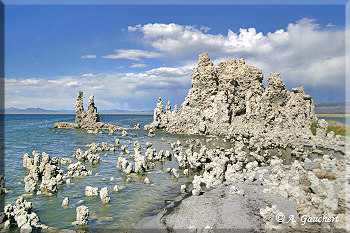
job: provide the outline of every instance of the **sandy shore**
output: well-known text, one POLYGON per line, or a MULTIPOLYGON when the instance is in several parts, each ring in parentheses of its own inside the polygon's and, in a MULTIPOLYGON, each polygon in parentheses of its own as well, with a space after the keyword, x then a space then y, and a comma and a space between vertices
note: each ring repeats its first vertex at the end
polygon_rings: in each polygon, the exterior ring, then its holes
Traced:
POLYGON ((189 197, 180 196, 173 203, 166 207, 164 211, 155 216, 146 218, 140 221, 136 227, 137 231, 150 231, 164 232, 168 231, 175 232, 182 232, 191 230, 198 232, 207 232, 211 229, 215 230, 219 230, 223 232, 260 232, 264 227, 264 222, 259 213, 260 209, 267 206, 278 205, 285 216, 293 215, 297 216, 296 208, 296 204, 285 198, 271 194, 263 194, 263 186, 252 184, 244 184, 225 182, 217 187, 198 196, 186 195, 189 197), (244 191, 244 195, 234 194, 230 194, 230 189, 232 185, 244 191))

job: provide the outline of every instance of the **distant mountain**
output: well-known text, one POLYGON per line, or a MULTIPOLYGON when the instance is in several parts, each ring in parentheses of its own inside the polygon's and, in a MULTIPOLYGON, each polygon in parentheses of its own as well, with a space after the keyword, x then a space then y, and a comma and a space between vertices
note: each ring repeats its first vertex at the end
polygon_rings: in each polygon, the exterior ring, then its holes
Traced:
POLYGON ((47 114, 52 113, 50 114, 57 113, 74 113, 74 111, 70 110, 63 110, 65 109, 59 110, 49 110, 41 108, 32 108, 20 109, 11 107, 9 108, 5 108, 4 112, 6 113, 4 114, 47 114))
MULTIPOLYGON (((315 108, 315 112, 319 114, 322 113, 335 113, 344 114, 346 110, 346 105, 350 110, 350 102, 316 102, 315 104, 314 102, 315 108)), ((10 107, 11 108, 5 108, 5 114, 62 114, 66 113, 70 114, 74 114, 76 112, 73 110, 68 110, 64 109, 56 110, 49 110, 41 108, 30 108, 22 109, 10 107)), ((113 110, 100 110, 98 111, 102 114, 114 114, 118 113, 122 114, 126 114, 130 113, 135 114, 146 114, 153 113, 153 110, 147 110, 135 111, 115 109, 111 109, 113 110)), ((3 112, 3 109, 0 109, 0 112, 3 112)))
POLYGON ((350 102, 317 102, 313 105, 315 105, 315 112, 319 114, 324 113, 335 113, 344 114, 346 113, 346 109, 347 107, 350 111, 350 102))
POLYGON ((99 113, 104 114, 122 113, 146 113, 144 114, 149 113, 153 113, 153 110, 142 110, 138 111, 124 110, 114 109, 112 110, 99 110, 99 113))
MULTIPOLYGON (((41 108, 32 108, 20 109, 11 107, 9 108, 5 108, 4 112, 6 113, 4 114, 63 114, 67 113, 69 114, 73 114, 76 112, 73 110, 68 110, 64 109, 56 110, 49 110, 41 108)), ((100 110, 99 112, 102 114, 122 113, 126 114, 127 113, 151 113, 154 111, 152 110, 135 111, 121 110, 116 109, 112 110, 100 110)), ((3 109, 1 109, 0 112, 3 112, 3 109)))

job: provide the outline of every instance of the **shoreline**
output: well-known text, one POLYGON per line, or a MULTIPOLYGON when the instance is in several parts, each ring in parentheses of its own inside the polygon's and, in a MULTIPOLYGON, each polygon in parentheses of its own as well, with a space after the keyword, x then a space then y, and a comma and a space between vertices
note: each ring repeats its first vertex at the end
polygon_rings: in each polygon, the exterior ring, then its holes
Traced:
POLYGON ((350 114, 345 114, 341 113, 337 114, 339 113, 323 113, 321 114, 316 114, 317 117, 342 117, 346 118, 350 117, 350 114))
POLYGON ((283 207, 283 211, 286 216, 293 215, 297 215, 296 203, 291 201, 286 198, 273 194, 267 193, 263 193, 264 186, 251 183, 249 184, 226 181, 220 185, 197 196, 193 195, 189 191, 185 194, 181 194, 173 201, 166 206, 158 215, 143 217, 134 227, 135 232, 151 231, 160 232, 178 232, 196 230, 227 230, 231 229, 252 232, 260 232, 264 230, 265 221, 259 214, 259 210, 267 205, 277 205, 283 207), (245 190, 244 196, 230 193, 230 188, 233 186, 245 190))
MULTIPOLYGON (((0 113, 0 115, 77 115, 74 113, 0 113)), ((153 115, 153 113, 149 113, 150 112, 146 113, 99 113, 99 115, 153 115)))

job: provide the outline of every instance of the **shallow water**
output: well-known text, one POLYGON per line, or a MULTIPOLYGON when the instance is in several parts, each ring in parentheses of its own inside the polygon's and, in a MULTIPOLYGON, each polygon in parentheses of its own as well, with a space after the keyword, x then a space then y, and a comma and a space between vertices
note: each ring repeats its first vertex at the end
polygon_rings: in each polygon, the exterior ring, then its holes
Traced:
MULTIPOLYGON (((177 140, 187 138, 157 131, 154 138, 147 137, 147 131, 142 130, 143 126, 152 122, 152 115, 101 115, 101 121, 118 125, 129 129, 127 137, 121 137, 121 132, 117 131, 113 136, 108 136, 106 131, 102 134, 88 134, 84 131, 71 129, 53 129, 53 123, 60 121, 74 122, 74 115, 5 115, 5 165, 6 187, 9 192, 5 198, 5 204, 13 204, 18 197, 22 195, 28 200, 33 202, 34 210, 39 216, 42 223, 59 228, 76 228, 70 224, 75 221, 76 207, 80 205, 88 205, 90 212, 90 223, 89 230, 104 229, 130 228, 144 216, 157 213, 164 205, 164 200, 174 199, 179 193, 180 185, 187 182, 192 178, 181 176, 177 180, 166 172, 167 168, 179 167, 175 161, 167 161, 163 163, 156 163, 156 167, 148 172, 147 176, 151 180, 151 184, 147 185, 142 182, 146 174, 137 175, 133 174, 131 183, 126 183, 123 174, 116 170, 116 164, 121 151, 119 148, 115 152, 99 153, 101 161, 99 165, 92 167, 86 162, 87 168, 93 170, 93 175, 82 178, 73 178, 70 185, 63 184, 57 193, 51 196, 25 194, 23 178, 29 173, 22 166, 23 154, 36 150, 40 153, 44 151, 52 157, 56 156, 60 158, 71 158, 73 162, 77 162, 72 156, 78 147, 84 150, 88 149, 85 145, 94 142, 103 142, 114 143, 115 138, 120 138, 120 145, 129 145, 128 151, 133 154, 133 142, 138 140, 144 148, 146 141, 152 142, 154 147, 157 151, 170 149, 169 141, 173 142, 177 140), (112 201, 108 204, 101 204, 99 197, 85 197, 84 190, 87 185, 100 188, 107 187, 112 201), (65 196, 70 198, 69 208, 64 208, 60 205, 65 196), (118 192, 113 192, 113 188, 116 184, 124 188, 118 192), (135 123, 140 123, 141 130, 132 130, 135 123), (115 178, 115 182, 110 182, 111 177, 115 178), (101 174, 96 177, 96 173, 101 174), (78 204, 80 200, 84 201, 78 204)), ((67 165, 58 165, 66 171, 67 165)))
MULTIPOLYGON (((116 131, 113 136, 108 136, 108 131, 104 131, 103 134, 87 134, 84 130, 66 129, 53 129, 53 122, 74 122, 75 115, 69 114, 45 114, 39 115, 13 114, 5 116, 5 166, 6 188, 9 192, 5 195, 5 204, 13 204, 18 197, 23 196, 33 203, 34 210, 39 216, 42 223, 53 227, 79 229, 71 224, 75 220, 76 208, 80 205, 88 205, 90 213, 88 230, 101 230, 130 229, 143 217, 159 213, 165 205, 165 200, 172 200, 179 195, 180 186, 191 181, 196 173, 192 172, 190 176, 186 177, 180 171, 180 177, 176 178, 166 172, 167 168, 178 168, 178 163, 173 158, 162 163, 156 162, 156 166, 143 174, 132 174, 132 181, 126 184, 124 174, 116 169, 116 164, 119 156, 127 156, 121 154, 121 149, 117 148, 115 152, 100 152, 100 165, 89 166, 88 162, 84 164, 88 169, 93 171, 93 175, 82 178, 71 178, 72 185, 63 184, 53 196, 30 194, 24 192, 24 178, 29 172, 22 167, 24 153, 31 154, 34 149, 40 153, 44 152, 59 158, 71 158, 74 163, 73 153, 80 147, 83 151, 89 149, 85 145, 94 142, 99 143, 103 142, 114 143, 116 138, 120 138, 120 145, 129 145, 128 150, 133 154, 133 142, 138 140, 143 148, 147 141, 152 142, 155 150, 170 150, 170 143, 179 140, 184 144, 189 139, 198 139, 209 148, 223 147, 228 148, 232 147, 232 142, 224 142, 221 138, 213 137, 178 135, 172 135, 160 130, 155 131, 155 137, 151 138, 147 136, 148 131, 143 131, 143 126, 152 122, 152 115, 100 115, 100 121, 121 126, 127 129, 128 136, 122 137, 120 131, 116 131), (99 188, 108 187, 111 202, 103 205, 98 197, 85 197, 85 189, 88 185, 99 188), (70 203, 68 208, 64 208, 60 205, 65 197, 69 197, 70 203), (118 192, 112 191, 115 184, 123 188, 118 192), (141 130, 133 130, 135 123, 140 123, 141 130), (143 181, 146 176, 150 179, 151 184, 144 184, 143 181), (114 177, 115 181, 110 183, 110 177, 114 177)), ((68 165, 58 165, 66 172, 68 165)), ((144 148, 140 152, 145 153, 144 148)))
MULTIPOLYGON (((104 229, 108 230, 123 229, 131 229, 142 217, 157 214, 165 205, 165 200, 172 200, 178 195, 181 185, 191 181, 194 174, 186 178, 180 171, 180 178, 175 178, 166 172, 166 168, 178 168, 177 162, 173 159, 163 163, 157 162, 155 168, 150 170, 145 174, 133 174, 131 183, 125 183, 125 176, 115 168, 122 149, 118 148, 115 152, 99 152, 101 163, 92 167, 86 162, 85 167, 93 171, 93 175, 82 178, 73 178, 70 185, 63 184, 57 193, 52 196, 48 196, 24 193, 24 184, 23 179, 29 172, 21 166, 24 152, 30 154, 34 149, 40 153, 44 152, 59 158, 71 158, 73 162, 77 162, 72 156, 77 149, 87 150, 86 144, 106 142, 110 144, 114 143, 115 139, 119 137, 121 145, 129 145, 128 151, 133 155, 133 141, 139 141, 144 148, 147 141, 152 142, 155 150, 171 150, 168 141, 174 142, 180 140, 184 145, 186 140, 198 139, 209 148, 223 147, 228 148, 232 147, 232 142, 224 142, 223 138, 196 136, 172 135, 162 131, 155 131, 155 137, 151 138, 147 137, 148 132, 143 130, 143 126, 150 123, 152 119, 152 115, 100 115, 100 121, 121 126, 127 128, 128 136, 123 138, 120 131, 116 131, 113 136, 108 136, 106 131, 102 134, 87 134, 84 130, 66 129, 53 129, 53 122, 74 122, 75 115, 61 114, 25 115, 20 114, 16 115, 5 115, 5 165, 6 187, 9 191, 5 197, 5 204, 13 204, 18 197, 23 196, 28 200, 33 202, 34 210, 39 216, 42 223, 53 227, 79 229, 71 224, 75 219, 76 207, 80 205, 88 205, 90 212, 90 223, 88 229, 83 229, 94 231, 104 229), (107 187, 112 201, 108 204, 102 204, 99 197, 86 197, 84 193, 85 189, 88 185, 100 188, 107 187), (60 205, 65 197, 69 197, 70 203, 69 208, 64 208, 60 205), (132 130, 135 123, 140 123, 141 130, 132 130), (144 184, 143 181, 146 175, 150 179, 151 184, 144 184), (123 188, 118 192, 112 192, 115 185, 123 188), (110 182, 111 177, 115 178, 115 182, 110 182)), ((285 157, 285 162, 289 163, 295 159, 285 157)), ((66 171, 67 165, 58 165, 66 171)), ((140 152, 144 155, 145 151, 143 148, 140 152)))

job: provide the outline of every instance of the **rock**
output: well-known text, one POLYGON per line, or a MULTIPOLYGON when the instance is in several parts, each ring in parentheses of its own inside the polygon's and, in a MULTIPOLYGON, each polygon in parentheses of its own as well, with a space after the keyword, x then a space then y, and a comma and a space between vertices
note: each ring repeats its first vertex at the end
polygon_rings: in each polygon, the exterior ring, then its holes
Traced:
POLYGON ((124 174, 129 174, 133 172, 133 166, 130 162, 124 170, 123 169, 124 174))
POLYGON ((190 226, 188 229, 188 231, 192 233, 196 233, 197 232, 197 228, 194 226, 190 226))
POLYGON ((149 137, 154 137, 155 135, 154 131, 152 130, 154 129, 149 129, 148 136, 149 137))
POLYGON ((67 169, 67 174, 65 174, 69 177, 75 177, 84 176, 88 175, 88 172, 85 166, 79 161, 78 162, 70 164, 67 169))
POLYGON ((115 143, 116 147, 119 147, 120 146, 120 142, 118 141, 121 141, 117 138, 116 140, 115 138, 115 143))
POLYGON ((76 115, 75 119, 75 123, 59 122, 54 123, 54 128, 79 128, 87 130, 88 133, 101 133, 103 132, 97 130, 100 129, 104 129, 109 130, 114 132, 116 130, 122 130, 123 128, 115 125, 107 124, 100 122, 99 115, 97 108, 95 106, 94 100, 94 96, 92 95, 89 97, 88 106, 85 113, 83 103, 83 93, 84 92, 80 91, 77 94, 76 103, 74 107, 75 107, 75 111, 76 115))
POLYGON ((129 162, 123 157, 119 157, 117 163, 116 167, 117 169, 122 170, 126 169, 127 165, 128 167, 129 162))
POLYGON ((181 193, 186 193, 186 185, 181 185, 180 190, 181 193))
POLYGON ((97 196, 98 194, 98 188, 97 188, 90 186, 86 186, 85 191, 85 195, 88 196, 97 196))
POLYGON ((132 181, 132 178, 131 177, 127 177, 125 181, 125 183, 128 183, 132 181))
POLYGON ((170 171, 173 173, 175 178, 178 178, 179 177, 179 173, 177 169, 175 168, 174 168, 170 171))
POLYGON ((193 180, 192 183, 193 186, 192 195, 197 196, 199 195, 202 189, 201 185, 202 181, 201 183, 201 177, 196 175, 195 175, 193 180))
POLYGON ((229 193, 232 194, 241 195, 239 196, 244 196, 244 190, 241 189, 240 191, 237 187, 233 186, 231 186, 229 193))
POLYGON ((138 122, 134 127, 133 129, 135 130, 139 130, 140 128, 140 124, 138 122))
MULTIPOLYGON (((48 195, 49 195, 53 192, 56 192, 58 188, 58 185, 62 184, 63 180, 63 171, 58 166, 58 158, 56 157, 51 158, 48 154, 44 152, 40 155, 37 151, 32 151, 33 159, 26 153, 23 157, 23 166, 29 170, 29 174, 24 178, 25 186, 25 192, 34 192, 38 189, 48 195)), ((40 191, 36 193, 41 193, 40 191)))
POLYGON ((316 136, 321 137, 326 137, 328 128, 328 124, 326 120, 322 119, 320 119, 317 121, 316 136))
POLYGON ((87 158, 90 164, 98 164, 100 162, 100 158, 98 154, 88 153, 87 156, 87 158))
POLYGON ((5 176, 4 175, 0 175, 0 195, 3 194, 5 194, 6 191, 5 186, 5 176))
POLYGON ((118 185, 115 185, 113 189, 116 193, 117 191, 118 193, 119 189, 118 185))
POLYGON ((69 206, 69 198, 67 197, 65 197, 64 200, 63 200, 61 205, 64 206, 69 206))
POLYGON ((189 175, 189 170, 188 169, 184 169, 183 172, 184 175, 187 176, 189 175))
POLYGON ((110 197, 108 195, 108 191, 107 187, 105 187, 101 189, 100 192, 100 196, 102 203, 109 203, 110 201, 110 197))
POLYGON ((152 147, 153 144, 150 142, 146 142, 146 147, 148 148, 152 147))
POLYGON ((89 211, 88 207, 82 205, 76 208, 76 221, 71 224, 76 225, 88 225, 89 223, 88 216, 89 218, 89 211))
POLYGON ((144 180, 145 185, 146 184, 150 184, 150 181, 148 177, 147 176, 144 180))
POLYGON ((260 209, 260 214, 265 221, 268 222, 276 222, 276 216, 279 212, 280 213, 282 212, 277 209, 277 205, 273 205, 272 207, 267 206, 264 208, 260 209))
POLYGON ((61 165, 70 164, 72 163, 72 160, 69 158, 62 158, 60 161, 60 163, 61 165))
POLYGON ((63 129, 72 129, 79 128, 79 125, 74 123, 60 122, 55 122, 53 126, 54 128, 63 129))
POLYGON ((16 200, 16 204, 14 205, 9 204, 4 207, 4 213, 7 219, 4 225, 5 229, 8 228, 15 223, 20 229, 21 232, 27 231, 35 229, 39 230, 39 231, 45 228, 46 228, 46 226, 40 223, 40 220, 38 216, 32 209, 32 203, 27 201, 22 198, 24 197, 20 197, 20 198, 16 200))
POLYGON ((234 132, 244 132, 247 134, 265 134, 273 132, 287 134, 299 135, 304 138, 311 137, 311 121, 316 119, 313 102, 305 93, 301 87, 293 90, 295 92, 288 92, 278 73, 271 73, 268 79, 268 86, 265 88, 262 83, 263 77, 262 71, 252 66, 248 65, 242 60, 238 61, 231 59, 220 63, 219 67, 215 67, 206 53, 199 56, 198 67, 193 69, 191 83, 192 87, 189 91, 187 96, 181 106, 179 111, 170 112, 170 103, 166 106, 166 111, 163 110, 163 103, 160 97, 154 110, 153 121, 150 125, 144 127, 147 129, 164 129, 171 133, 213 135, 234 137, 234 132))
POLYGON ((122 137, 125 137, 129 134, 127 132, 123 130, 122 133, 122 137))

